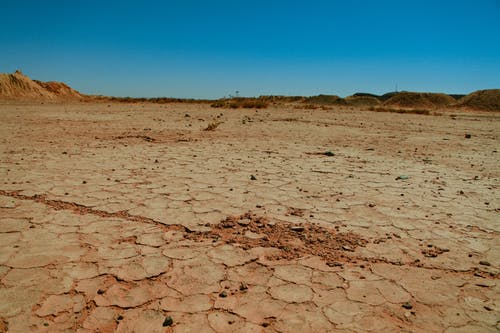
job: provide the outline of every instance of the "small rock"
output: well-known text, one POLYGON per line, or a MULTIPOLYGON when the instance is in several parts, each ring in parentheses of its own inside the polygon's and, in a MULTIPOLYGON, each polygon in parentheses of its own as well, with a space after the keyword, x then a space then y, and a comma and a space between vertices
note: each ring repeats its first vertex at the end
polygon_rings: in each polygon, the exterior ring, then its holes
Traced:
POLYGON ((406 303, 402 304, 402 307, 409 310, 413 308, 412 304, 408 303, 410 302, 404 302, 406 303))
POLYGON ((304 231, 304 227, 302 226, 292 226, 291 225, 290 230, 297 232, 300 232, 304 231))
POLYGON ((117 318, 117 321, 119 321, 123 320, 124 317, 121 315, 120 314, 117 318))
POLYGON ((238 221, 238 224, 242 226, 248 226, 251 222, 251 220, 246 218, 244 219, 242 219, 238 221))
POLYGON ((343 265, 342 263, 334 261, 330 261, 326 263, 328 265, 326 266, 333 267, 342 267, 343 265))
POLYGON ((396 180, 408 180, 409 178, 409 176, 405 175, 398 175, 400 176, 396 177, 396 180))
POLYGON ((343 250, 352 252, 354 251, 353 248, 347 245, 343 245, 342 248, 343 250))
POLYGON ((224 298, 228 296, 226 291, 221 291, 223 292, 219 293, 219 297, 224 298))
POLYGON ((98 289, 97 292, 97 294, 102 295, 105 291, 102 289, 98 289))
POLYGON ((226 221, 222 223, 222 227, 225 228, 232 228, 234 227, 234 223, 227 221, 226 221))
POLYGON ((335 156, 335 154, 331 151, 327 151, 323 153, 325 156, 335 156))
POLYGON ((251 175, 250 178, 250 180, 255 181, 253 180, 257 180, 257 178, 253 175, 251 175))
POLYGON ((471 134, 467 134, 469 133, 465 134, 464 136, 466 139, 470 139, 471 138, 471 134))
POLYGON ((247 290, 248 288, 247 284, 243 282, 240 284, 239 290, 242 291, 247 290))
POLYGON ((481 265, 487 266, 491 266, 491 265, 488 261, 482 260, 478 263, 481 265))
POLYGON ((164 321, 162 325, 163 327, 167 327, 172 325, 173 323, 173 318, 171 316, 167 316, 164 321))

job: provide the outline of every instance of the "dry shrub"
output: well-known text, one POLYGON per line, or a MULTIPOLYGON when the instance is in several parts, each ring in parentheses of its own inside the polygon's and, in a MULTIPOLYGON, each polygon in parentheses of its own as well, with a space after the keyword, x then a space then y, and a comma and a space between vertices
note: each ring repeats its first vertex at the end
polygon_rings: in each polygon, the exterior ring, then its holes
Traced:
POLYGON ((383 107, 375 107, 373 106, 366 109, 370 111, 381 112, 386 112, 404 114, 412 114, 427 115, 431 115, 431 111, 426 109, 399 109, 383 107))
POLYGON ((216 129, 222 122, 213 122, 209 123, 207 127, 203 130, 206 131, 212 131, 216 129))
POLYGON ((262 98, 255 98, 237 97, 239 98, 223 99, 218 100, 211 104, 211 107, 218 108, 222 107, 235 109, 240 108, 253 108, 260 109, 268 107, 269 102, 262 98))

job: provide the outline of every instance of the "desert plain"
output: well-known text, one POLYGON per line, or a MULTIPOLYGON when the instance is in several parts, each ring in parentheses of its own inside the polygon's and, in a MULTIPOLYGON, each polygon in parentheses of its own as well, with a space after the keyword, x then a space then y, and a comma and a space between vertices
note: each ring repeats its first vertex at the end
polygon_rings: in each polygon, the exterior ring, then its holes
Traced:
POLYGON ((8 102, 0 104, 0 332, 464 332, 498 332, 500 328, 500 237, 499 152, 500 114, 495 112, 442 111, 426 115, 363 111, 349 106, 313 110, 284 105, 257 109, 228 109, 193 103, 32 103, 8 102))

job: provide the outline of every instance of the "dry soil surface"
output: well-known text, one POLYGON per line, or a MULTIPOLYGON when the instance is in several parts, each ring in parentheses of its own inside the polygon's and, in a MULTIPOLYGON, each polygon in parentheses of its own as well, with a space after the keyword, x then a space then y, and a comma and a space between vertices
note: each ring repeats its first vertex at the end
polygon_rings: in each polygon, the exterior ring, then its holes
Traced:
POLYGON ((261 110, 222 110, 194 104, 74 104, 0 105, 0 332, 447 332, 499 332, 500 212, 499 183, 500 114, 494 113, 446 113, 434 116, 340 110, 300 110, 286 107, 261 110), (221 123, 213 131, 204 131, 210 123, 221 123))

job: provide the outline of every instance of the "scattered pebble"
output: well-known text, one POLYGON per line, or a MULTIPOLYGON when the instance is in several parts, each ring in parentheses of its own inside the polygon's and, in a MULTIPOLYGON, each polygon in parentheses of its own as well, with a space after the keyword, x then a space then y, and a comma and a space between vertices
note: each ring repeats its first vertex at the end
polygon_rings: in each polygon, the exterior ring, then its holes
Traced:
POLYGON ((242 219, 237 222, 237 223, 242 226, 248 226, 251 222, 251 220, 249 219, 242 219))
POLYGON ((302 226, 292 226, 291 225, 290 230, 298 232, 300 232, 304 231, 304 227, 302 226))
POLYGON ((482 260, 478 263, 481 265, 487 266, 491 266, 491 265, 488 261, 482 260))
POLYGON ((226 291, 221 291, 223 292, 219 293, 219 297, 224 298, 228 296, 226 291))
POLYGON ((409 310, 413 308, 412 304, 408 302, 406 302, 401 306, 404 308, 409 310))
POLYGON ((465 138, 468 139, 472 138, 471 137, 471 134, 465 134, 465 138))
POLYGON ((164 321, 162 325, 163 327, 167 327, 172 325, 173 323, 173 318, 171 316, 167 316, 164 321))
POLYGON ((342 248, 343 250, 352 252, 353 250, 354 252, 353 248, 347 245, 343 245, 342 248))
POLYGON ((257 178, 253 175, 251 175, 250 178, 250 180, 255 181, 253 180, 257 180, 257 178))

